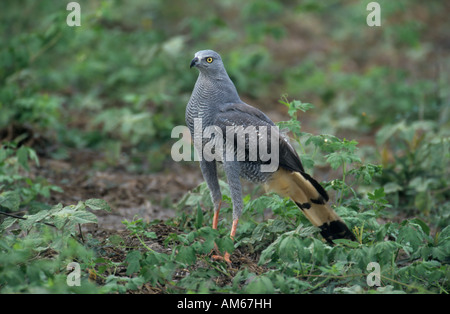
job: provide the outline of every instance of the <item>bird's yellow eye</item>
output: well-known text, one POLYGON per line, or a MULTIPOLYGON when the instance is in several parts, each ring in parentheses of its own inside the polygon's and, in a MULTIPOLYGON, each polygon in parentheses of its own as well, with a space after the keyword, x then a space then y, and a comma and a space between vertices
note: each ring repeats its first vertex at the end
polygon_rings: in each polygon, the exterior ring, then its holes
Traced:
POLYGON ((208 57, 207 59, 206 57, 206 61, 209 63, 212 63, 213 62, 213 58, 212 57, 208 57))

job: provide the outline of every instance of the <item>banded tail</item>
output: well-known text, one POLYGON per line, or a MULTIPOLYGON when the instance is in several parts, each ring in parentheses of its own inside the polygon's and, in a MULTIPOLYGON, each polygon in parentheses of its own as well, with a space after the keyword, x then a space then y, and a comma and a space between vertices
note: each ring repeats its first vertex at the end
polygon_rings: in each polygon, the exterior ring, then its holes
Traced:
POLYGON ((279 168, 265 185, 266 190, 274 191, 284 197, 288 197, 292 199, 314 226, 321 228, 321 234, 331 245, 333 239, 345 239, 356 240, 354 235, 342 220, 330 206, 325 203, 328 201, 328 195, 321 185, 307 174, 303 172, 297 172, 279 168))

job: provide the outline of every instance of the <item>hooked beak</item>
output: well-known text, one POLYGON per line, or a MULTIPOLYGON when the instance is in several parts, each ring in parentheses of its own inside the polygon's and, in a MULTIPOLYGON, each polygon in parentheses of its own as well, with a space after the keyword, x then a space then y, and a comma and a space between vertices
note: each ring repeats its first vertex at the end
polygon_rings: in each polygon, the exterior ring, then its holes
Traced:
POLYGON ((196 65, 199 60, 198 57, 196 57, 193 59, 192 60, 190 64, 190 68, 194 67, 192 66, 196 66, 196 65))

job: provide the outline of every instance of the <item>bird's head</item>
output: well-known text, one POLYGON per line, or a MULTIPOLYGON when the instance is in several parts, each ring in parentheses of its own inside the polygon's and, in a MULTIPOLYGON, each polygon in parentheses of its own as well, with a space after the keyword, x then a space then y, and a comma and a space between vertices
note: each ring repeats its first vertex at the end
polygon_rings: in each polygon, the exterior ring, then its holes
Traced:
POLYGON ((190 69, 195 66, 202 72, 210 74, 218 73, 224 70, 223 62, 219 54, 212 50, 202 50, 195 53, 195 55, 190 64, 190 69))

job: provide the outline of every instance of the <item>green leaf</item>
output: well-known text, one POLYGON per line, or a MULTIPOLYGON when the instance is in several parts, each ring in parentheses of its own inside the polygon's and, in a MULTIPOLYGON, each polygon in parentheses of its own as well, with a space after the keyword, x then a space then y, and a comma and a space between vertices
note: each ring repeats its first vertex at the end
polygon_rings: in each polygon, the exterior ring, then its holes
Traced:
POLYGON ((20 203, 20 196, 18 192, 14 191, 7 191, 0 194, 0 206, 7 208, 12 211, 16 211, 19 209, 20 203))
POLYGON ((343 160, 339 153, 332 153, 328 155, 327 160, 327 161, 334 170, 338 169, 343 163, 343 160))
POLYGON ((301 132, 301 123, 297 120, 293 118, 289 119, 291 120, 278 122, 276 124, 282 131, 287 128, 290 131, 294 134, 299 135, 301 132))
POLYGON ((111 212, 111 208, 110 207, 106 201, 102 199, 89 199, 85 201, 85 205, 92 209, 93 210, 104 210, 108 212, 111 212))
POLYGON ((294 107, 298 110, 305 112, 309 110, 314 108, 314 105, 309 103, 302 103, 301 101, 295 100, 292 103, 294 107))
POLYGON ((269 277, 265 276, 261 276, 256 278, 250 279, 250 283, 247 285, 246 289, 246 293, 257 294, 267 294, 274 293, 274 287, 269 277))
POLYGON ((450 249, 450 226, 447 226, 440 232, 436 235, 438 239, 438 245, 447 245, 450 249))
POLYGON ((190 246, 182 246, 178 251, 176 258, 177 261, 190 265, 194 264, 196 260, 196 257, 194 248, 190 246))
POLYGON ((333 241, 334 243, 343 245, 348 247, 355 248, 359 247, 359 243, 357 242, 346 239, 334 239, 333 241))
POLYGON ((226 237, 218 238, 215 241, 217 245, 220 252, 223 253, 227 252, 231 254, 234 250, 234 245, 233 240, 228 236, 224 236, 226 237))
POLYGON ((383 187, 379 187, 381 188, 376 189, 373 194, 369 193, 368 194, 368 198, 371 200, 378 200, 384 198, 385 196, 384 188, 383 187))
POLYGON ((431 248, 431 255, 433 258, 444 262, 447 259, 449 259, 450 253, 450 245, 446 245, 448 246, 443 246, 435 247, 431 248))
POLYGON ((73 221, 80 224, 91 223, 97 223, 97 218, 93 213, 86 211, 75 211, 71 216, 73 221))
POLYGON ((309 169, 313 169, 314 167, 315 161, 311 158, 310 154, 303 154, 301 157, 301 161, 304 167, 304 168, 309 169))
POLYGON ((148 238, 153 239, 157 239, 158 237, 156 233, 151 231, 144 231, 143 234, 148 238))
POLYGON ((315 107, 313 105, 309 103, 303 103, 299 100, 294 100, 290 102, 287 102, 287 100, 284 96, 283 99, 279 101, 281 103, 288 107, 288 112, 289 116, 294 117, 296 117, 296 114, 298 110, 302 110, 300 111, 305 112, 315 107))
POLYGON ((405 190, 404 189, 404 187, 395 182, 389 182, 384 185, 385 194, 386 193, 394 193, 405 190))
POLYGON ((26 147, 25 146, 21 146, 17 151, 16 153, 18 162, 25 170, 30 171, 30 169, 28 163, 28 151, 26 147))
POLYGON ((403 226, 399 229, 398 242, 402 244, 405 251, 411 253, 416 252, 419 247, 423 244, 425 236, 421 227, 419 228, 415 225, 405 221, 403 226))
POLYGON ((195 227, 196 229, 200 229, 202 227, 203 221, 203 214, 201 209, 200 204, 197 204, 197 211, 195 223, 195 227))
POLYGON ((37 166, 39 166, 39 160, 37 155, 34 149, 30 148, 28 148, 28 153, 29 159, 34 161, 37 166))
POLYGON ((47 217, 49 217, 51 213, 50 212, 46 210, 43 210, 33 215, 26 215, 23 217, 27 219, 19 221, 19 225, 24 229, 30 229, 35 223, 44 221, 47 217))
POLYGON ((0 226, 0 233, 11 227, 12 225, 18 221, 18 219, 16 218, 11 217, 7 217, 2 223, 0 226))
POLYGON ((134 273, 139 271, 140 269, 140 260, 142 256, 142 253, 141 255, 140 251, 135 250, 129 252, 126 257, 125 260, 128 264, 126 275, 130 276, 131 275, 134 273))
POLYGON ((413 218, 415 219, 411 219, 410 222, 416 224, 420 226, 423 232, 427 235, 431 234, 430 233, 430 227, 422 220, 418 218, 413 218))
MULTIPOLYGON (((280 243, 278 249, 278 254, 281 259, 287 262, 295 262, 299 260, 309 260, 311 255, 309 251, 305 248, 306 246, 304 242, 300 239, 298 235, 292 233, 284 238, 280 243)), ((306 240, 310 242, 310 239, 306 240)))
POLYGON ((354 162, 361 162, 360 158, 356 155, 350 152, 335 152, 328 155, 327 156, 327 161, 334 170, 335 170, 345 163, 350 164, 354 162))
POLYGON ((82 201, 80 201, 74 206, 75 205, 70 205, 69 208, 73 209, 75 211, 81 211, 85 210, 86 206, 85 205, 82 201))

